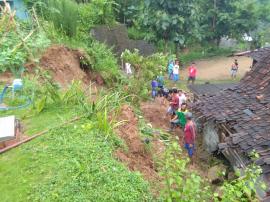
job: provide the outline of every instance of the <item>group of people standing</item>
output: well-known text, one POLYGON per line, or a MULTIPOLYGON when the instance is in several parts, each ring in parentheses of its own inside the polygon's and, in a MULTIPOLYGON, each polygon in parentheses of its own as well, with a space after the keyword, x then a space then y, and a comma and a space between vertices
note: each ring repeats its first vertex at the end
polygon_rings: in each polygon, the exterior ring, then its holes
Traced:
POLYGON ((196 128, 195 124, 192 119, 192 113, 188 111, 187 97, 185 93, 181 90, 179 90, 175 88, 172 88, 170 92, 168 98, 169 102, 169 106, 167 112, 167 114, 170 118, 170 127, 168 131, 168 132, 172 132, 176 127, 180 127, 181 130, 183 130, 184 134, 182 138, 184 143, 184 147, 187 151, 192 163, 192 165, 194 161, 193 159, 195 147, 196 132, 196 128))
POLYGON ((164 82, 164 77, 161 71, 158 76, 152 80, 151 84, 152 88, 152 98, 154 99, 158 96, 163 97, 163 102, 165 105, 165 100, 169 100, 169 106, 167 112, 167 116, 171 118, 169 123, 170 125, 168 132, 172 132, 176 127, 180 127, 184 132, 183 140, 184 146, 187 151, 193 165, 193 156, 195 147, 195 143, 196 131, 195 124, 192 119, 192 113, 188 111, 188 106, 187 102, 188 100, 186 94, 181 90, 176 89, 178 88, 173 88, 169 89, 165 87, 164 82))
MULTIPOLYGON (((175 81, 173 82, 178 82, 180 78, 179 72, 180 66, 180 61, 178 60, 174 60, 176 61, 171 60, 168 65, 168 77, 169 79, 175 81)), ((197 69, 195 63, 193 62, 189 68, 188 66, 188 76, 187 80, 189 84, 191 81, 193 85, 196 79, 197 73, 197 69)))

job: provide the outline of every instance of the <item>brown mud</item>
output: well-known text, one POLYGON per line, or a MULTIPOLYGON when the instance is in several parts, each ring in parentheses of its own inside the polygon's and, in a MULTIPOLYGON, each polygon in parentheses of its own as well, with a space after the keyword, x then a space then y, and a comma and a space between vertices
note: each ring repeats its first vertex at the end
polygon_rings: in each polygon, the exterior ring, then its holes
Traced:
POLYGON ((52 74, 53 80, 62 85, 62 86, 66 86, 71 83, 72 80, 77 80, 81 81, 86 84, 90 84, 90 81, 95 81, 99 85, 103 85, 104 81, 100 75, 96 73, 90 72, 90 70, 86 68, 82 68, 81 60, 84 59, 86 54, 83 51, 70 49, 64 46, 57 45, 53 45, 47 49, 43 55, 40 60, 40 64, 41 68, 47 70, 52 74))
MULTIPOLYGON (((152 124, 153 127, 158 128, 164 130, 168 130, 170 125, 170 117, 165 115, 169 104, 167 101, 163 104, 163 102, 162 98, 157 98, 153 101, 150 101, 142 103, 141 104, 141 109, 146 120, 147 121, 152 124)), ((195 157, 195 161, 194 165, 190 165, 187 167, 195 171, 203 177, 207 176, 208 169, 210 168, 211 161, 213 161, 213 157, 205 151, 200 134, 197 134, 195 157)), ((171 133, 172 137, 177 137, 180 146, 183 151, 183 156, 187 157, 186 151, 184 147, 183 138, 184 134, 183 129, 177 128, 171 133)))
MULTIPOLYGON (((125 120, 125 123, 120 126, 116 129, 117 134, 124 140, 128 148, 128 151, 124 151, 123 149, 118 149, 115 153, 116 158, 128 166, 131 171, 137 171, 141 172, 143 176, 146 180, 153 181, 158 180, 159 178, 153 159, 153 154, 146 149, 146 144, 141 140, 138 124, 138 119, 135 114, 131 107, 125 104, 121 109, 118 117, 118 121, 125 120)), ((153 143, 157 146, 160 147, 160 143, 157 141, 153 143)))

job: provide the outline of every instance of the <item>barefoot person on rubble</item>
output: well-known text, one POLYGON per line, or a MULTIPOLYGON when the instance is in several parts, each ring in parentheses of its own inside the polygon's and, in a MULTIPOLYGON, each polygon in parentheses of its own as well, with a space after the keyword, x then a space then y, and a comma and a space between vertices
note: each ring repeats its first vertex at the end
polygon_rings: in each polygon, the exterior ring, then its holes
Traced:
POLYGON ((187 120, 187 122, 185 126, 184 133, 184 146, 188 153, 192 166, 194 163, 194 156, 196 132, 196 127, 194 121, 192 119, 192 114, 191 112, 187 112, 185 115, 187 120))

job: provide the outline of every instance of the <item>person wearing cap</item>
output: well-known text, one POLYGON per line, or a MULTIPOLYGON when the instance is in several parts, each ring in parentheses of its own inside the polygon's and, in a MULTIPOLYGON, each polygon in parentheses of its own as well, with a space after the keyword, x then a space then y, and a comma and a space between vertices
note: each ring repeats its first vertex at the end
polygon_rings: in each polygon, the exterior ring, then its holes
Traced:
POLYGON ((187 151, 192 164, 194 163, 193 156, 194 156, 195 144, 196 132, 196 128, 195 124, 192 119, 192 113, 190 112, 188 112, 185 114, 187 122, 185 126, 184 133, 184 146, 187 151))
POLYGON ((188 76, 189 74, 188 78, 188 82, 189 84, 191 80, 192 83, 193 85, 196 79, 197 73, 197 69, 194 62, 193 62, 189 68, 188 69, 188 76))

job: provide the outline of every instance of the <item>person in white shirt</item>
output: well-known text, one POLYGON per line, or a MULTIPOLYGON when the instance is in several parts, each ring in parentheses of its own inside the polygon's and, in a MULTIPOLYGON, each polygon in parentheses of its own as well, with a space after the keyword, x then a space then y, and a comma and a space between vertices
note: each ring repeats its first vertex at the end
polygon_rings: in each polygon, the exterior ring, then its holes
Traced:
POLYGON ((125 63, 125 67, 126 73, 127 75, 131 75, 132 74, 131 65, 130 63, 125 63))
POLYGON ((179 90, 179 107, 181 107, 183 103, 186 103, 187 102, 187 98, 185 94, 182 90, 179 90))
POLYGON ((179 79, 179 62, 177 59, 173 68, 173 79, 176 83, 179 79))

